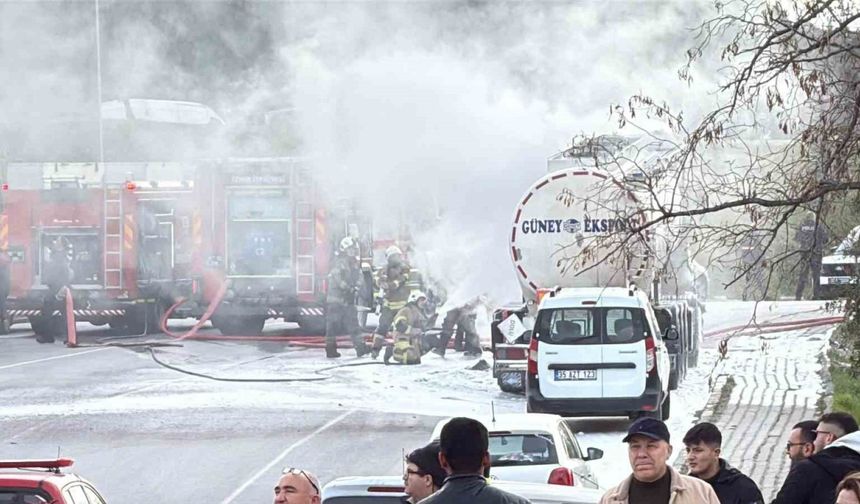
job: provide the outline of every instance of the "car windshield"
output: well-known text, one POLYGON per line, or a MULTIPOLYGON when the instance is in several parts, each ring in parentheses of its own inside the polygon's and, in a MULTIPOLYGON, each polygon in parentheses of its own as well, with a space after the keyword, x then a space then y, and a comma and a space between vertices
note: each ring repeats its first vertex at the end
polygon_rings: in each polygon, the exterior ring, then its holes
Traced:
POLYGON ((492 467, 552 464, 558 463, 557 451, 552 436, 548 433, 490 433, 489 446, 492 467))

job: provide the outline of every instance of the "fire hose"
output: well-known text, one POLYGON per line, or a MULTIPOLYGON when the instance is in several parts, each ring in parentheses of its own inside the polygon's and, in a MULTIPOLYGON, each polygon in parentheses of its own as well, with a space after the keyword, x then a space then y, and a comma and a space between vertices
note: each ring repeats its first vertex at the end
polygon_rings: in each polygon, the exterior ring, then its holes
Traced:
MULTIPOLYGON (((123 348, 136 347, 144 347, 148 349, 150 357, 159 365, 167 369, 192 376, 223 382, 262 383, 309 382, 327 380, 334 376, 324 373, 339 368, 384 364, 377 361, 344 363, 312 370, 316 376, 308 376, 284 378, 260 378, 222 377, 188 370, 165 362, 156 355, 155 348, 161 346, 177 346, 177 343, 169 343, 148 341, 133 343, 100 343, 92 346, 111 346, 123 348)), ((222 300, 226 290, 226 284, 222 284, 217 293, 198 322, 184 334, 177 334, 167 329, 167 321, 175 309, 185 302, 184 298, 180 299, 163 314, 160 321, 160 327, 165 334, 176 340, 181 341, 188 339, 210 339, 215 340, 256 339, 260 338, 224 335, 197 335, 197 331, 208 321, 222 300)), ((76 323, 74 313, 74 303, 71 291, 68 287, 64 287, 66 318, 67 346, 72 347, 82 346, 77 343, 76 323)), ((278 338, 278 340, 288 340, 288 338, 278 338)), ((269 341, 274 338, 264 338, 269 341)))
POLYGON ((791 321, 777 322, 764 322, 753 324, 748 324, 719 329, 704 333, 704 337, 711 337, 725 334, 727 339, 744 334, 752 331, 758 334, 762 334, 792 330, 818 326, 830 325, 844 321, 844 316, 831 316, 791 321))
POLYGON ((711 391, 716 384, 718 377, 724 375, 713 376, 719 365, 728 353, 728 343, 732 338, 744 335, 759 335, 790 331, 835 324, 844 321, 844 315, 800 320, 779 322, 765 322, 735 326, 716 330, 705 333, 703 337, 726 335, 720 339, 719 348, 720 357, 716 361, 708 375, 708 386, 711 391))

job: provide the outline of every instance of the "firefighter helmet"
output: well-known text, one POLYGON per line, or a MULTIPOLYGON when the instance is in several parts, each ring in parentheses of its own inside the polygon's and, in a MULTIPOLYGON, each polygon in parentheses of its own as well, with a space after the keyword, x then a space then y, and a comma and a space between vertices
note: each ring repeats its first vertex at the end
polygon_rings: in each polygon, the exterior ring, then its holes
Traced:
POLYGON ((402 256, 402 252, 400 248, 395 245, 391 245, 386 249, 385 253, 386 259, 390 259, 393 255, 398 255, 402 256))
POLYGON ((408 302, 412 303, 416 303, 422 299, 422 298, 426 300, 427 298, 426 294, 424 292, 415 290, 416 291, 411 291, 410 295, 408 299, 408 302))
POLYGON ((357 243, 353 237, 347 236, 340 241, 339 248, 340 252, 344 252, 352 248, 357 248, 357 243))

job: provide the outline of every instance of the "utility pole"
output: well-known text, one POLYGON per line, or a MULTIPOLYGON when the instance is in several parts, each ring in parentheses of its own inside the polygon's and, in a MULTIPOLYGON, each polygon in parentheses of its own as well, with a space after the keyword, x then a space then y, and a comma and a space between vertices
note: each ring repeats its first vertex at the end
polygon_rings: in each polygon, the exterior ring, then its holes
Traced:
POLYGON ((98 129, 98 143, 99 153, 98 162, 103 165, 104 161, 104 142, 102 112, 102 82, 101 59, 100 36, 100 15, 99 0, 94 0, 95 14, 95 28, 97 65, 97 85, 98 129))

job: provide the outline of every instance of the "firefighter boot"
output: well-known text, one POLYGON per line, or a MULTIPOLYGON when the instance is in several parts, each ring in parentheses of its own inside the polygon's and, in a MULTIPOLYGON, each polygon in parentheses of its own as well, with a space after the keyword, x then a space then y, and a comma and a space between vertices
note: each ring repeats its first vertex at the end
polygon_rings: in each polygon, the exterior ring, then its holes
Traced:
POLYGON ((394 353, 394 349, 393 345, 387 345, 385 348, 384 356, 383 357, 383 361, 385 365, 389 365, 392 357, 394 353))
POLYGON ((371 356, 373 359, 377 359, 379 355, 380 351, 385 343, 384 336, 378 334, 374 334, 373 337, 371 352, 371 356))
POLYGON ((342 355, 337 351, 336 342, 326 342, 326 358, 338 358, 342 355))
POLYGON ((356 352, 356 357, 359 358, 371 353, 371 350, 366 343, 361 339, 355 348, 356 352))

